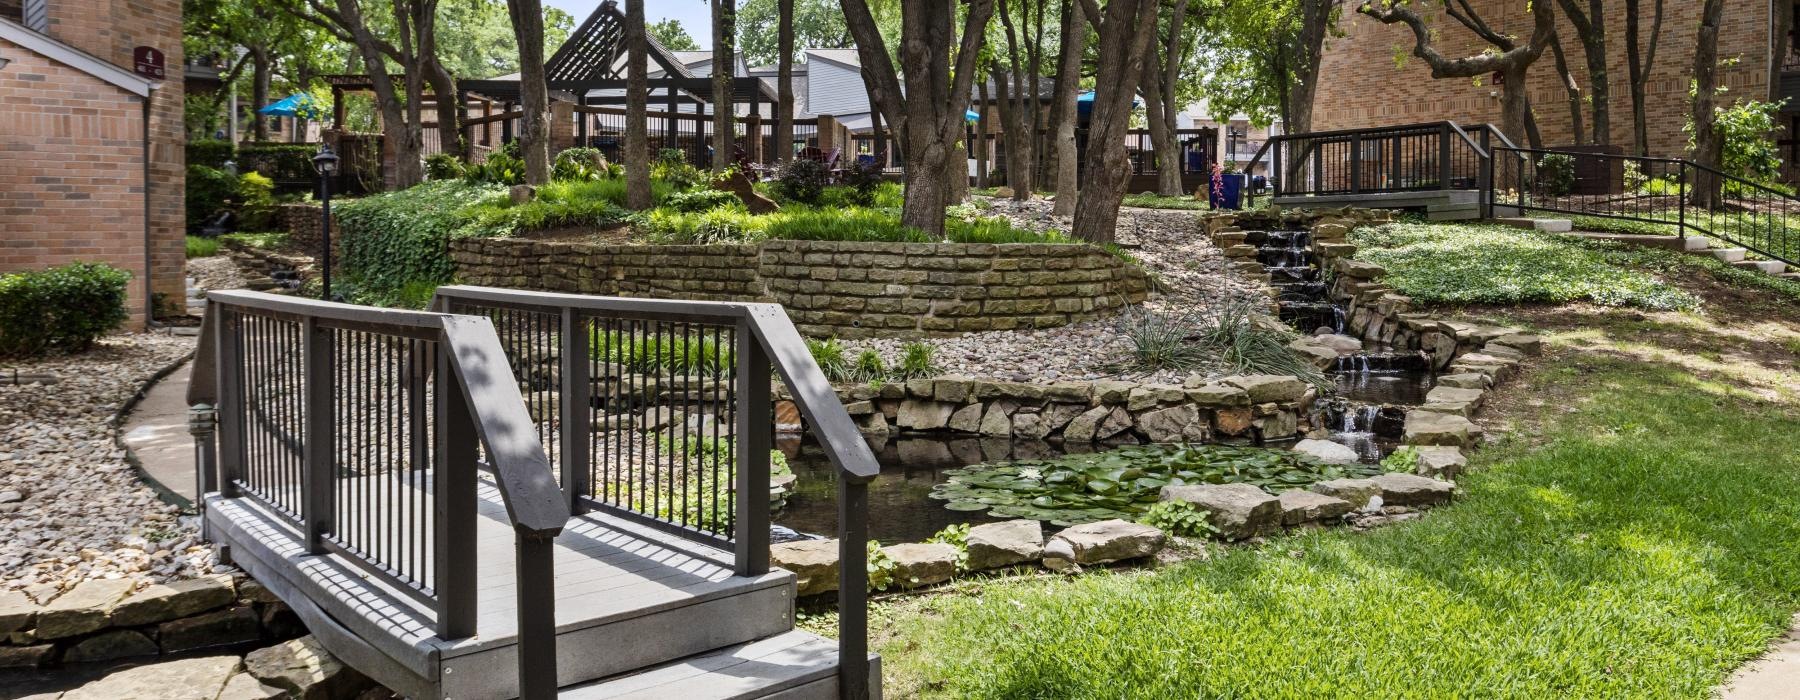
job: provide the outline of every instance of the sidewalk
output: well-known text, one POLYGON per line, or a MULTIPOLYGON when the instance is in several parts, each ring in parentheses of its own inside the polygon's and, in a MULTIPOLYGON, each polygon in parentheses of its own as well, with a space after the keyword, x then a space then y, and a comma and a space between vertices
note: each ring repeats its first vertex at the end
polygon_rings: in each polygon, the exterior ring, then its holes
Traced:
POLYGON ((1721 700, 1765 700, 1800 696, 1800 615, 1797 615, 1788 633, 1779 639, 1764 656, 1739 668, 1719 691, 1721 700))
POLYGON ((188 430, 188 410, 186 394, 192 363, 188 362, 152 386, 126 420, 121 439, 138 461, 150 485, 159 491, 178 496, 185 508, 195 497, 193 440, 188 430))

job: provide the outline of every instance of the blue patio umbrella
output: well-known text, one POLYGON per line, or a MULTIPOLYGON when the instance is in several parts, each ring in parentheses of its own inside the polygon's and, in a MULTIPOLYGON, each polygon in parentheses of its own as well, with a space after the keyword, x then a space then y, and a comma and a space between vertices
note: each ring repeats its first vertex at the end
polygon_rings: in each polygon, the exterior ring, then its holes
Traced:
POLYGON ((977 112, 971 109, 965 111, 965 115, 966 121, 973 122, 979 120, 980 116, 977 112))
POLYGON ((257 110, 259 114, 270 116, 285 117, 316 118, 324 114, 325 110, 312 95, 305 93, 296 93, 257 110))
MULTIPOLYGON (((1079 115, 1086 116, 1090 114, 1094 105, 1096 95, 1095 91, 1086 91, 1077 96, 1077 109, 1079 115)), ((1141 100, 1134 96, 1132 106, 1135 108, 1141 105, 1141 100)))

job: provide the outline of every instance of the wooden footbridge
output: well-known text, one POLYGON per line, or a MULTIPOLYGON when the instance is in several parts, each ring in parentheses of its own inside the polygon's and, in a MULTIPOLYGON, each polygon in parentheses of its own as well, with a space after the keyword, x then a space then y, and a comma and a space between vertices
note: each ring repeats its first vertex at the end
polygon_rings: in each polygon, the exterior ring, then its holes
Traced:
POLYGON ((416 698, 879 698, 879 661, 867 652, 865 595, 866 484, 878 470, 873 456, 780 307, 769 305, 623 299, 446 286, 431 312, 379 309, 247 292, 212 292, 189 398, 203 427, 197 446, 206 536, 290 606, 334 655, 397 692, 416 698), (833 641, 794 629, 795 576, 769 566, 770 376, 786 382, 819 441, 838 467, 842 572, 839 638, 833 641))

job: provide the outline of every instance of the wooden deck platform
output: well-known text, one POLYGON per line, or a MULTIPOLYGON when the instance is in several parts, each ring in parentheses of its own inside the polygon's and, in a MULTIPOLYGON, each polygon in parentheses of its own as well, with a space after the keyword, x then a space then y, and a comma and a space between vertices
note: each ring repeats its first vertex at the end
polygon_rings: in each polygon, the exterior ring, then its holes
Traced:
MULTIPOLYGON (((753 578, 733 575, 731 554, 602 514, 572 518, 555 546, 558 687, 569 697, 679 697, 683 699, 758 697, 836 697, 836 644, 793 629, 794 575, 781 569, 753 578)), ((332 652, 384 685, 413 698, 511 698, 517 685, 514 543, 496 487, 484 480, 480 487, 478 628, 474 637, 448 641, 435 636, 432 611, 338 555, 308 555, 298 530, 254 499, 208 496, 206 514, 214 541, 230 546, 230 558, 291 605, 332 652)))
POLYGON ((1424 212, 1429 220, 1438 221, 1473 219, 1480 218, 1481 191, 1471 190, 1432 190, 1372 193, 1276 196, 1273 201, 1275 205, 1285 208, 1332 208, 1350 206, 1362 208, 1418 210, 1424 212))

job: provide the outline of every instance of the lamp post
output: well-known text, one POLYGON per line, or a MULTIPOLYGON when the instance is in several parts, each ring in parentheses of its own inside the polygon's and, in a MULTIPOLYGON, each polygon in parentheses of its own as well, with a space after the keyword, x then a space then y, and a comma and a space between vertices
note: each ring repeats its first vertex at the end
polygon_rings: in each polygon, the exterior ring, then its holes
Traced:
POLYGON ((330 201, 332 177, 336 174, 339 158, 328 144, 322 144, 319 150, 312 160, 316 171, 319 175, 322 204, 321 238, 322 242, 321 262, 322 300, 331 300, 331 254, 332 250, 330 201))

